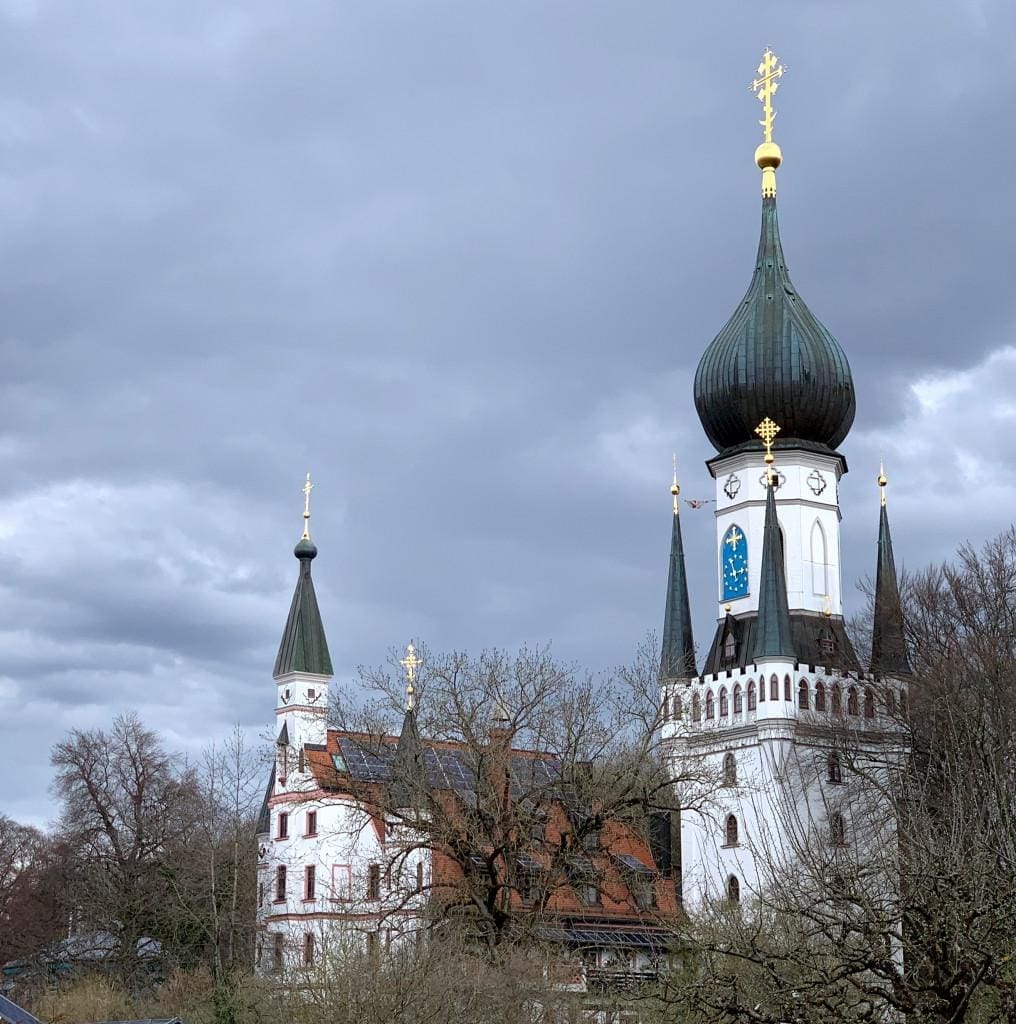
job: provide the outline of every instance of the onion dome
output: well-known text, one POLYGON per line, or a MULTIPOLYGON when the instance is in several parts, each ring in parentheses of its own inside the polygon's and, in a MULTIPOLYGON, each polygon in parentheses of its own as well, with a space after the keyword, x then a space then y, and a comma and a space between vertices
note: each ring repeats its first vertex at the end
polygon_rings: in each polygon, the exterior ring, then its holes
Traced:
POLYGON ((775 172, 783 158, 776 143, 767 142, 757 147, 756 163, 763 172, 762 228, 754 274, 744 299, 701 357, 694 381, 695 406, 708 439, 721 454, 744 445, 758 446, 753 434, 754 425, 768 415, 784 427, 777 447, 836 449, 847 436, 855 415, 855 393, 849 365, 840 345, 809 309, 790 281, 780 240, 776 204, 775 172))

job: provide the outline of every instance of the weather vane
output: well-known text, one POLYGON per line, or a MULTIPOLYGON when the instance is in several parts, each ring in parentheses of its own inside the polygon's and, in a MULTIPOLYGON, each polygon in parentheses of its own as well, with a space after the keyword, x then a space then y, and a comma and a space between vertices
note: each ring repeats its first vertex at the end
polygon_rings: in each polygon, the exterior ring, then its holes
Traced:
POLYGON ((309 530, 310 508, 310 495, 314 485, 311 482, 311 474, 308 472, 306 476, 306 480, 302 490, 305 497, 305 503, 303 515, 304 521, 304 529, 302 539, 309 540, 310 538, 309 530))
POLYGON ((423 660, 417 655, 414 645, 410 642, 406 648, 406 657, 400 660, 400 664, 404 667, 407 683, 406 689, 407 703, 407 710, 411 712, 414 708, 416 670, 423 664, 423 660))
POLYGON ((764 459, 767 469, 767 482, 772 486, 773 478, 773 471, 772 466, 774 459, 772 452, 773 443, 781 428, 767 416, 755 429, 755 433, 761 438, 766 450, 764 459))

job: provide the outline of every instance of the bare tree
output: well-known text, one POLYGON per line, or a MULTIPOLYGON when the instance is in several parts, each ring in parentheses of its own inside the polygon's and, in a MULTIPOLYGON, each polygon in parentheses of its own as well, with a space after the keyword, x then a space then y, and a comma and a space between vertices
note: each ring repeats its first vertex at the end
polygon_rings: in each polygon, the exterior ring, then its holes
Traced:
POLYGON ((75 855, 69 894, 84 932, 93 931, 98 937, 96 953, 109 953, 127 980, 139 981, 143 974, 143 939, 154 939, 166 945, 163 937, 175 933, 175 895, 170 879, 172 850, 185 842, 200 820, 201 805, 196 774, 165 751, 155 734, 144 727, 134 714, 119 715, 109 730, 74 731, 53 749, 51 761, 56 771, 54 788, 63 803, 59 834, 75 855))

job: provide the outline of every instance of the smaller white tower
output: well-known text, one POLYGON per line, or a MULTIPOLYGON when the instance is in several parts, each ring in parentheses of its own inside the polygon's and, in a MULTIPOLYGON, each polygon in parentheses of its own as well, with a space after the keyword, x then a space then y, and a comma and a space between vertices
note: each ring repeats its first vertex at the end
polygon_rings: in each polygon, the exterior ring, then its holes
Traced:
POLYGON ((280 753, 277 775, 280 782, 286 777, 287 759, 291 756, 297 759, 305 744, 323 745, 326 741, 329 686, 333 671, 311 574, 311 563, 318 553, 309 533, 311 480, 308 473, 305 485, 304 531, 293 552, 300 564, 299 575, 273 672, 277 690, 276 708, 280 753))

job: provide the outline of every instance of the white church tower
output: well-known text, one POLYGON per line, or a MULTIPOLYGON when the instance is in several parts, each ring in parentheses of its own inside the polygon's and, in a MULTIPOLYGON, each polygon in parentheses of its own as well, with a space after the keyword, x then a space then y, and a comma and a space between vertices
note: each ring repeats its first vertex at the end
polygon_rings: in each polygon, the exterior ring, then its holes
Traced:
POLYGON ((682 813, 682 891, 689 909, 719 899, 738 901, 763 894, 780 865, 790 862, 806 842, 849 844, 853 834, 835 737, 848 726, 862 748, 874 750, 891 738, 888 710, 903 676, 909 674, 884 503, 880 529, 875 638, 870 671, 865 672, 844 629, 837 483, 848 467, 839 450, 855 418, 855 394, 849 366, 840 345, 807 307, 789 279, 779 234, 775 176, 783 155, 772 139, 774 93, 784 68, 767 49, 753 86, 764 107, 764 140, 754 155, 762 174, 762 228, 754 274, 744 299, 702 356, 693 386, 697 413, 717 455, 707 463, 716 484, 717 627, 700 673, 697 669, 684 567, 676 475, 674 483, 674 520, 662 659, 664 736, 677 763, 705 765, 714 781, 713 790, 682 813), (887 689, 882 673, 895 679, 887 689))

